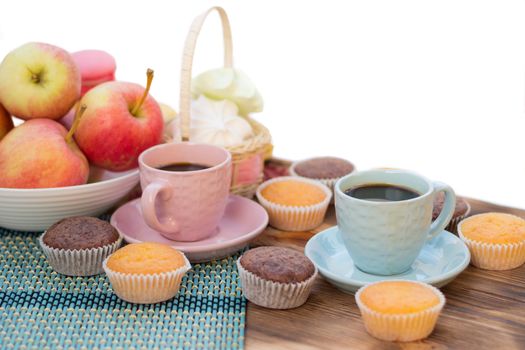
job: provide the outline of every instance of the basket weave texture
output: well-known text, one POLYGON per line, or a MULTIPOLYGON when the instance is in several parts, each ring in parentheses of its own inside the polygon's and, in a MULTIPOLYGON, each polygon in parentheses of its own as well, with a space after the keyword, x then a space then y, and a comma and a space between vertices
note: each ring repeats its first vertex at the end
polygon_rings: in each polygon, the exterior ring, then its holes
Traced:
MULTIPOLYGON (((226 148, 232 153, 232 177, 231 192, 240 195, 252 198, 258 186, 263 180, 264 160, 270 158, 272 153, 271 135, 265 126, 249 116, 245 118, 252 127, 253 135, 243 143, 234 147, 226 148)), ((193 59, 198 36, 206 19, 211 12, 217 12, 220 17, 222 26, 224 46, 224 68, 233 68, 233 50, 231 29, 227 15, 224 9, 220 7, 213 7, 196 18, 193 22, 186 38, 183 54, 181 75, 179 128, 182 141, 190 141, 191 105, 191 87, 193 59)))

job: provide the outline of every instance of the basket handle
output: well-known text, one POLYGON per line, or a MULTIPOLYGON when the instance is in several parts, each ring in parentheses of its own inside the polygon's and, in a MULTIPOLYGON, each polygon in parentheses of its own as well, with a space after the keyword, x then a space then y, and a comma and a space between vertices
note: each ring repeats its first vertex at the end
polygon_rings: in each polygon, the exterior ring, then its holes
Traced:
POLYGON ((233 50, 231 30, 230 24, 226 13, 224 9, 220 7, 213 7, 208 10, 194 19, 186 38, 182 60, 182 66, 180 78, 180 105, 179 116, 182 140, 187 142, 190 136, 191 102, 191 91, 192 69, 193 60, 197 39, 204 23, 208 15, 213 11, 217 11, 220 17, 222 25, 224 46, 224 67, 229 68, 233 66, 233 50))

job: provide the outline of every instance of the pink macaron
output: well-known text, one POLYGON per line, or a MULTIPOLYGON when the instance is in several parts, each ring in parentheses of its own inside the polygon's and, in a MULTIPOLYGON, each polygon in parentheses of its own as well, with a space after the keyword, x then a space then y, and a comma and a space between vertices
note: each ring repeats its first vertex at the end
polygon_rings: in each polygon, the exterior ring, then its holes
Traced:
POLYGON ((113 56, 104 51, 98 50, 85 50, 72 53, 72 56, 80 71, 82 80, 82 85, 81 94, 83 95, 92 88, 102 83, 115 80, 116 62, 113 56))

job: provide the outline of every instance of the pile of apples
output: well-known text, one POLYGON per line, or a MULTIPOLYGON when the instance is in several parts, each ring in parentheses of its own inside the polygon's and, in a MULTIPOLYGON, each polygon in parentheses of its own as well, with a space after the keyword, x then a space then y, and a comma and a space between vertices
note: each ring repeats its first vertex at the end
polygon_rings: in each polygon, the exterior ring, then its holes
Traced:
POLYGON ((148 70, 146 88, 133 83, 113 81, 96 86, 81 97, 81 78, 79 70, 70 54, 61 48, 46 43, 28 43, 8 53, 0 65, 0 188, 50 188, 85 184, 88 180, 90 164, 112 171, 124 171, 137 167, 137 159, 141 152, 161 142, 163 131, 163 118, 159 105, 149 94, 154 71, 148 70), (74 114, 74 121, 69 131, 59 122, 71 109, 74 114), (14 127, 11 116, 25 120, 21 125, 14 127))

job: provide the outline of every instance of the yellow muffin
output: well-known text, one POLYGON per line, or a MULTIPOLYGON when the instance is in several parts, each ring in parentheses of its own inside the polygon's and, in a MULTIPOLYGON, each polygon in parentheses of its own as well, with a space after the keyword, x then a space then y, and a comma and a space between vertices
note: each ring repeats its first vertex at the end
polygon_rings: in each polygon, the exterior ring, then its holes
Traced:
POLYGON ((257 198, 262 206, 265 208, 269 215, 269 223, 276 228, 287 231, 300 231, 313 229, 322 223, 332 195, 332 191, 325 185, 317 181, 304 178, 287 176, 289 177, 281 177, 269 180, 260 185, 256 193, 257 198))
POLYGON ((373 283, 363 287, 357 292, 355 298, 362 315, 366 330, 373 336, 382 340, 397 341, 412 341, 425 338, 433 331, 440 312, 444 305, 445 299, 442 293, 437 289, 429 285, 420 282, 397 280, 392 280, 373 283))
POLYGON ((374 311, 389 314, 403 314, 419 312, 438 305, 440 301, 436 293, 427 287, 419 284, 403 281, 392 281, 379 284, 372 285, 361 293, 361 301, 369 308, 374 311))
POLYGON ((317 204, 323 201, 326 197, 325 192, 317 186, 312 184, 294 180, 285 180, 272 183, 265 187, 261 192, 262 196, 270 202, 283 205, 296 206, 305 206, 317 204))
POLYGON ((458 234, 468 247, 471 253, 471 261, 473 265, 484 269, 495 270, 504 270, 518 267, 525 263, 525 220, 519 217, 509 214, 492 212, 472 216, 460 222, 458 226, 458 234))
POLYGON ((185 265, 185 260, 183 255, 175 249, 167 245, 156 243, 137 243, 130 244, 116 251, 107 261, 107 266, 114 271, 122 273, 143 274, 152 274, 165 272, 175 270, 185 265))
POLYGON ((178 293, 182 279, 191 266, 184 254, 169 246, 157 243, 139 243, 128 245, 118 250, 107 258, 102 264, 115 293, 122 299, 132 303, 147 304, 161 302, 172 298, 178 293))
POLYGON ((462 234, 467 238, 475 241, 482 242, 499 244, 518 243, 525 240, 525 220, 516 216, 502 213, 487 213, 474 216, 469 220, 465 220, 462 224, 462 234))

